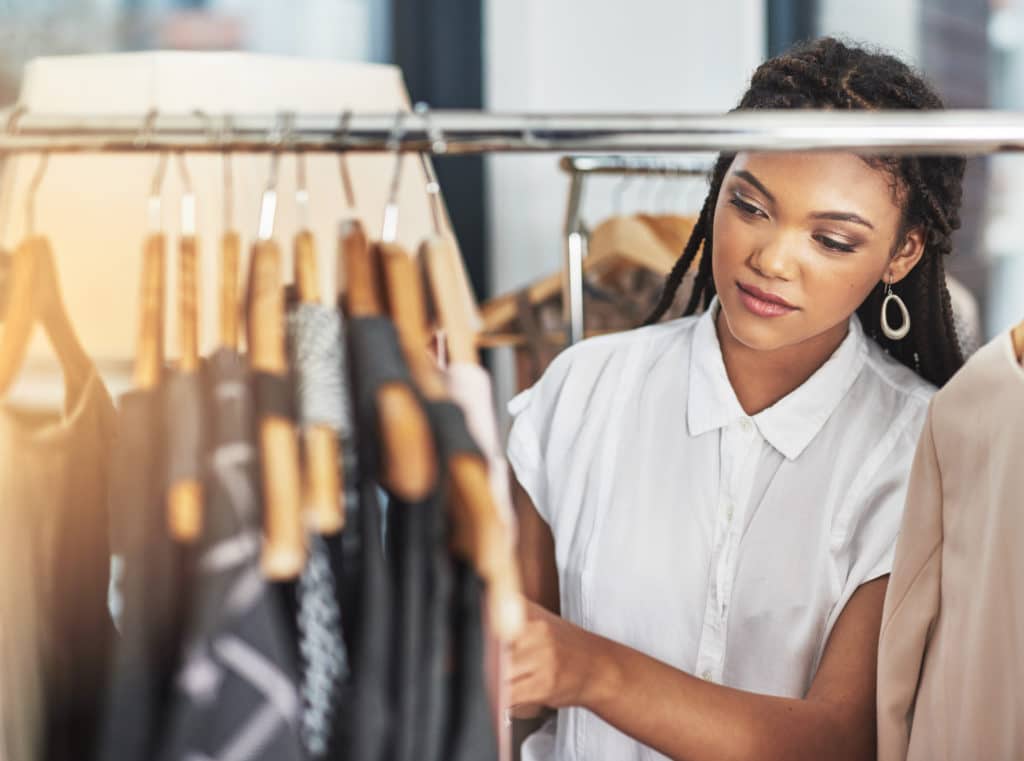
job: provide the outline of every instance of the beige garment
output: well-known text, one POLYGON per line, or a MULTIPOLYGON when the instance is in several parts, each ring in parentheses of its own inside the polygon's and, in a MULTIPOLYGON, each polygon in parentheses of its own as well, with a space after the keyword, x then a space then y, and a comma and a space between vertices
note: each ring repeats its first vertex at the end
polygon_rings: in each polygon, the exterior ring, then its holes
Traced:
POLYGON ((78 591, 89 577, 99 585, 107 572, 109 557, 101 550, 108 528, 106 505, 107 460, 114 429, 114 407, 100 379, 93 370, 61 417, 28 414, 0 406, 0 679, 0 760, 5 761, 34 761, 42 756, 47 703, 68 706, 65 686, 80 675, 104 668, 101 649, 105 642, 64 642, 60 634, 75 635, 56 620, 71 616, 79 620, 105 613, 85 610, 88 600, 66 598, 65 592, 78 591), (67 657, 97 655, 95 664, 72 664, 69 674, 67 657), (63 694, 53 696, 43 686, 58 686, 63 694), (62 541, 73 537, 73 547, 62 541))
POLYGON ((981 349, 933 399, 914 462, 902 526, 884 608, 878 666, 878 761, 958 761, 970 759, 994 761, 1024 758, 1024 372, 1017 361, 1009 335, 1004 334, 981 349))

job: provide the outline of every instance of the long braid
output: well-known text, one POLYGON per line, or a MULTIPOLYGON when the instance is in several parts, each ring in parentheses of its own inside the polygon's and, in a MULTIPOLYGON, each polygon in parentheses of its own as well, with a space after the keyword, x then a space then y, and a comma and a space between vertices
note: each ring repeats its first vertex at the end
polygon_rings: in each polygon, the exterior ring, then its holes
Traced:
MULTIPOLYGON (((677 292, 694 259, 703 246, 707 249, 707 243, 710 239, 709 228, 709 222, 712 212, 709 205, 712 196, 708 195, 701 210, 682 255, 677 259, 666 279, 659 301, 644 322, 645 325, 657 322, 666 313, 673 303, 677 292)), ((709 256, 708 250, 704 252, 704 256, 709 256)))
MULTIPOLYGON (((963 363, 954 324, 943 259, 952 252, 952 235, 960 225, 959 213, 965 160, 961 157, 866 157, 868 163, 890 173, 894 189, 905 208, 897 247, 910 229, 920 228, 926 231, 924 260, 893 288, 906 304, 911 316, 911 332, 904 341, 892 342, 881 333, 880 315, 884 286, 875 287, 857 311, 867 334, 895 358, 938 386, 944 384, 963 363)), ((846 45, 832 38, 822 38, 765 62, 756 71, 737 109, 793 109, 810 108, 840 110, 943 109, 942 100, 917 73, 894 57, 846 45)), ((714 215, 720 188, 733 157, 725 154, 720 156, 711 174, 708 194, 686 247, 667 278, 661 297, 643 324, 655 323, 665 317, 683 280, 702 250, 692 292, 683 314, 690 315, 708 307, 715 294, 712 266, 714 215)))

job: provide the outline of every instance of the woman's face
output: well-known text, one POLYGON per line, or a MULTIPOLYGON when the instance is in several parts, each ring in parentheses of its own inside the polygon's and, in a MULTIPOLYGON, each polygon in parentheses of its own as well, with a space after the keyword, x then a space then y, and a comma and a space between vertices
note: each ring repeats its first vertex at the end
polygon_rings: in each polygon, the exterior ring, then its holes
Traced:
POLYGON ((713 275, 723 314, 733 337, 752 349, 768 351, 793 346, 826 334, 844 335, 847 319, 881 280, 901 281, 924 252, 920 231, 911 231, 893 255, 902 215, 889 175, 848 153, 752 153, 738 153, 724 178, 715 211, 713 231, 713 275))

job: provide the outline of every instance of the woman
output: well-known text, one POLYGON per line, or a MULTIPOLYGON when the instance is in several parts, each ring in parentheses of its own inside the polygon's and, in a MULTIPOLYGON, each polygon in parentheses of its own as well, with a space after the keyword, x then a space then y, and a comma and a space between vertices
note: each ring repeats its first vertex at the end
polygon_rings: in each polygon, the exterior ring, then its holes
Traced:
MULTIPOLYGON (((521 521, 521 555, 530 604, 527 629, 511 650, 510 698, 520 716, 541 705, 564 710, 525 743, 524 758, 592 761, 634 759, 873 759, 875 746, 875 669, 879 625, 911 462, 931 393, 963 364, 953 327, 943 265, 958 219, 964 161, 959 158, 864 158, 844 153, 747 153, 720 156, 694 232, 645 328, 581 343, 560 355, 536 385, 513 400, 509 458, 529 499, 521 521), (694 291, 683 318, 656 324, 699 255, 694 291)), ((895 59, 824 38, 768 61, 757 70, 738 108, 937 109, 942 101, 914 72, 895 59)))

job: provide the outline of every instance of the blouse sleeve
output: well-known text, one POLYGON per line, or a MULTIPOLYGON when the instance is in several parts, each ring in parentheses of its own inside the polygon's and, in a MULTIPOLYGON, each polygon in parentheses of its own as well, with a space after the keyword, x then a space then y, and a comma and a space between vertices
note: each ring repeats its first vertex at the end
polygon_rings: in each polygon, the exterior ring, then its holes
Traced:
POLYGON ((572 350, 566 350, 555 359, 534 386, 521 392, 508 403, 508 410, 513 419, 507 447, 507 457, 517 480, 529 496, 540 516, 551 526, 553 520, 548 485, 548 464, 553 434, 553 420, 557 417, 564 421, 566 410, 558 407, 563 390, 570 376, 572 350))
POLYGON ((887 435, 865 458, 860 477, 854 481, 861 486, 851 492, 833 528, 832 547, 839 591, 838 601, 829 616, 828 631, 832 629, 849 600, 861 585, 891 573, 915 453, 927 414, 927 403, 922 401, 907 408, 892 425, 887 435))

